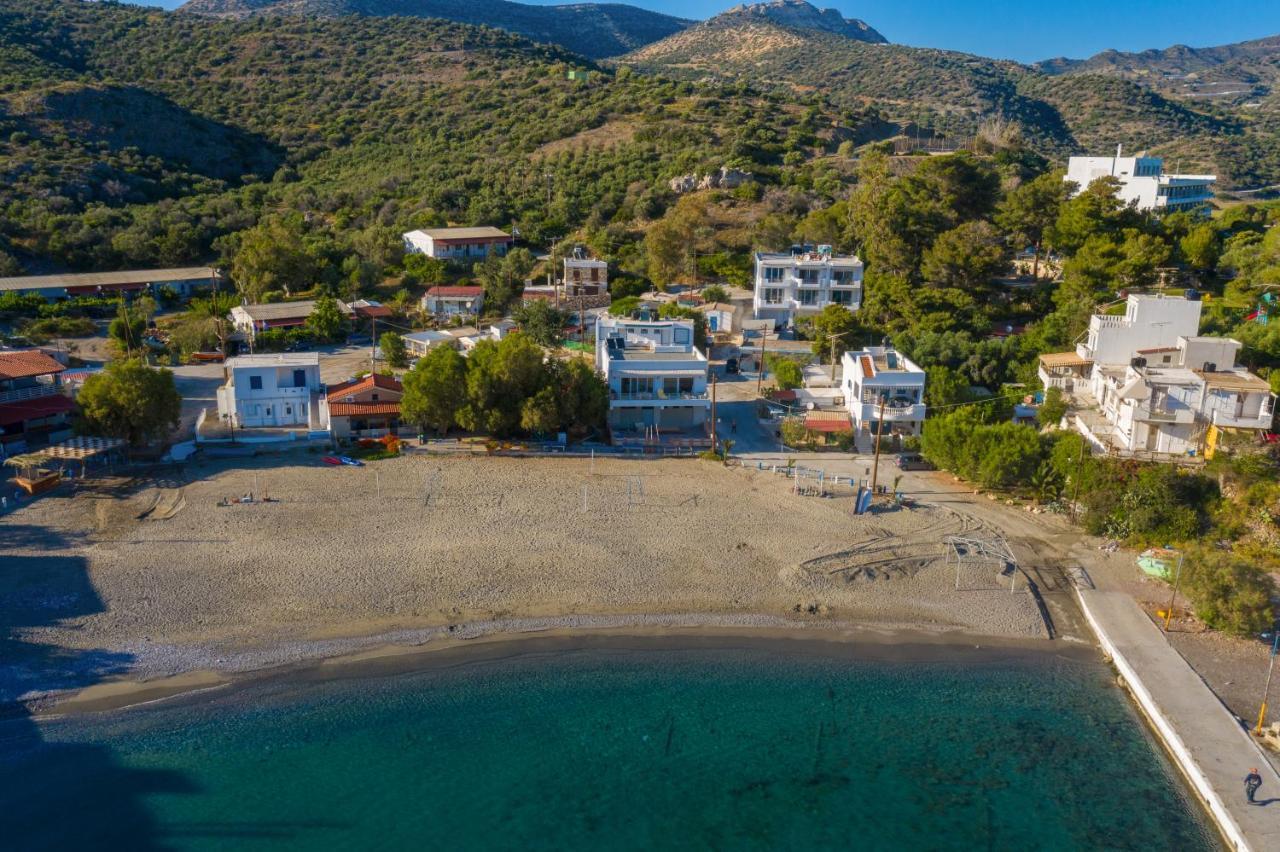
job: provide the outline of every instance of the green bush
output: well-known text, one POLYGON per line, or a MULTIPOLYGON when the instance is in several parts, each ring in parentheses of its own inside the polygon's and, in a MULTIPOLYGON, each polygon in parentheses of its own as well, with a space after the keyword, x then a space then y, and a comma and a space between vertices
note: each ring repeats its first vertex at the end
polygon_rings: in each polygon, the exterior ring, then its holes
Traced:
POLYGON ((1241 636, 1256 634, 1269 629, 1274 625, 1275 615, 1271 601, 1275 589, 1269 574, 1238 554, 1197 547, 1188 554, 1184 567, 1183 586, 1197 617, 1213 628, 1241 636))

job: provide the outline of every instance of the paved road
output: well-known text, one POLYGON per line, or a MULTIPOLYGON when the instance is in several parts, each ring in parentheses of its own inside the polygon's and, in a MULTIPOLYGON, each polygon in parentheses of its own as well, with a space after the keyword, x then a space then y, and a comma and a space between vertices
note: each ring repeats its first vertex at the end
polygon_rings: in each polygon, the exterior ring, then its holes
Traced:
POLYGON ((1251 850, 1280 850, 1280 777, 1235 718, 1127 594, 1084 589, 1079 593, 1088 616, 1111 654, 1141 704, 1151 704, 1155 712, 1144 706, 1157 729, 1170 728, 1162 734, 1184 767, 1185 772, 1220 822, 1237 828, 1251 850), (1248 806, 1243 791, 1243 777, 1255 766, 1265 780, 1257 798, 1264 806, 1248 806))

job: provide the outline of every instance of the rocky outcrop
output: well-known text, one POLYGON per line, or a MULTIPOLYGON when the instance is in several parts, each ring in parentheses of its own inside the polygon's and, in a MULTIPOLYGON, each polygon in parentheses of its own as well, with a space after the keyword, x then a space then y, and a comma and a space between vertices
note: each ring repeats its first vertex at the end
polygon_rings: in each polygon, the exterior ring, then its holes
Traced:
POLYGON ((784 27, 825 31, 868 43, 888 43, 885 37, 865 22, 858 19, 847 19, 835 8, 820 9, 803 0, 768 0, 768 2, 747 3, 732 8, 719 17, 723 18, 740 17, 763 19, 784 27))
POLYGON ((668 185, 672 191, 681 194, 697 190, 718 189, 734 189, 755 179, 752 173, 722 166, 716 173, 699 176, 692 174, 683 175, 670 180, 668 185))

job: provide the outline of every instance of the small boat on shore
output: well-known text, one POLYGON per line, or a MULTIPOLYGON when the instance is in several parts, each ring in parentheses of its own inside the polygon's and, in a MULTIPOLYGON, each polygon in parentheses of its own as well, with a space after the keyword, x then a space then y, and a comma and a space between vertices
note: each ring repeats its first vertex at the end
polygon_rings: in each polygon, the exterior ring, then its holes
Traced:
POLYGON ((1137 563, 1143 572, 1150 576, 1165 580, 1170 580, 1177 562, 1178 552, 1164 548, 1149 548, 1141 553, 1137 559, 1137 563))

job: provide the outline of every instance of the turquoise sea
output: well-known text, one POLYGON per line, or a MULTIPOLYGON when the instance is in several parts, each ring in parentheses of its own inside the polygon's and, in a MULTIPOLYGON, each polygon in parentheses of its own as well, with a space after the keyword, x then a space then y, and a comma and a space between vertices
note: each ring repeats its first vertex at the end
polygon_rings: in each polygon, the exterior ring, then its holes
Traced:
POLYGON ((899 659, 862 658, 852 651, 656 647, 564 649, 443 665, 425 654, 419 671, 291 677, 131 709, 46 721, 16 718, 0 723, 0 845, 7 849, 721 849, 1003 850, 1214 849, 1218 843, 1102 662, 1033 652, 923 652, 899 659))

